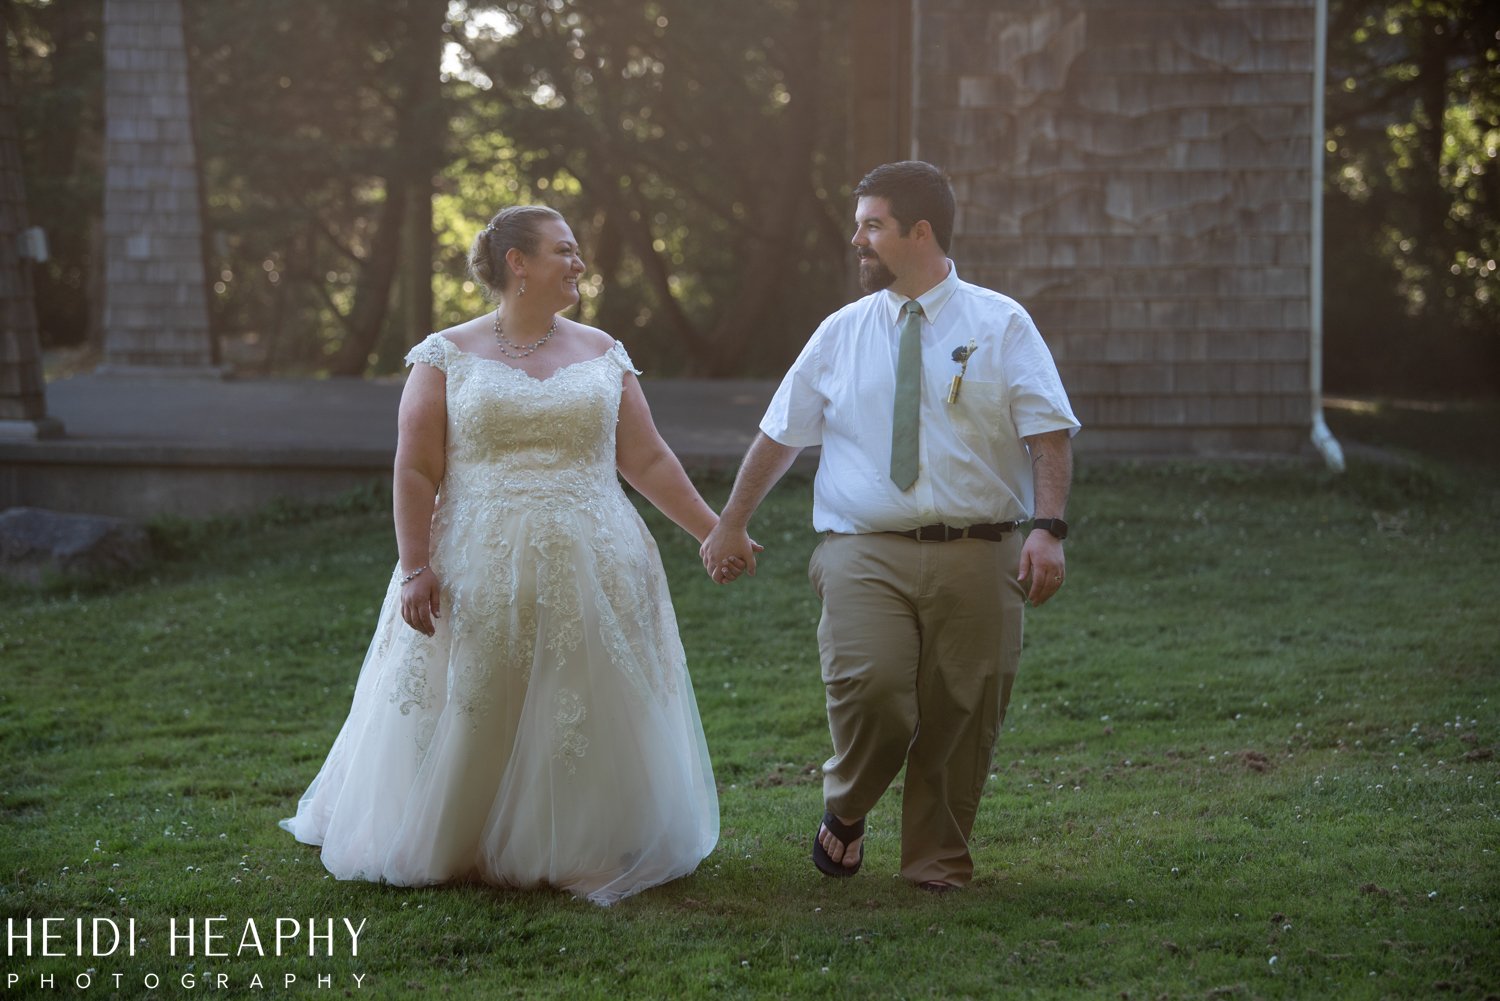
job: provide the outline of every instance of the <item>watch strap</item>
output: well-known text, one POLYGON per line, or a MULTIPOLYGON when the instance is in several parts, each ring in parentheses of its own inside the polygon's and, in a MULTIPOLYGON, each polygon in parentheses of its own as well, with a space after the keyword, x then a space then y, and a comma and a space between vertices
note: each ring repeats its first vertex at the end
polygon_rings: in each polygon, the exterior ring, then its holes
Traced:
POLYGON ((1039 518, 1033 520, 1033 527, 1048 532, 1061 541, 1066 538, 1068 533, 1068 525, 1062 518, 1039 518))

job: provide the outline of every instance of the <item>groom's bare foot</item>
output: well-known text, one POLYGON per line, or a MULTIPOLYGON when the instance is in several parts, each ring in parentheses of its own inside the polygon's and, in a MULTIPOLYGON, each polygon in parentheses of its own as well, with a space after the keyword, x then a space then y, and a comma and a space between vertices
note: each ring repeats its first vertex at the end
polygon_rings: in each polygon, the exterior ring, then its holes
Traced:
POLYGON ((853 877, 859 870, 862 863, 862 843, 865 832, 865 820, 861 818, 851 823, 846 821, 826 809, 812 843, 812 860, 816 868, 826 876, 838 878, 853 877))
MULTIPOLYGON (((859 866, 862 855, 863 834, 846 845, 841 841, 824 825, 820 825, 818 840, 831 860, 849 869, 859 866)), ((849 826, 856 824, 858 820, 848 820, 842 817, 837 817, 840 822, 849 826)))

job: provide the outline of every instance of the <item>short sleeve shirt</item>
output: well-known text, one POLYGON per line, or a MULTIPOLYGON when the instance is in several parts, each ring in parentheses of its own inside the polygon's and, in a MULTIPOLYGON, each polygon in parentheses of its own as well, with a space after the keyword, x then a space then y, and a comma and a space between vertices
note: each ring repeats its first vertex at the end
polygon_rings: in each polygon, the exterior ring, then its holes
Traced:
POLYGON ((761 423, 761 431, 782 445, 822 447, 814 489, 814 526, 817 530, 850 533, 902 530, 939 522, 955 526, 1029 519, 1034 503, 1031 457, 1023 438, 1054 431, 1080 429, 1051 355, 1029 315, 1013 298, 960 280, 951 261, 947 278, 916 300, 923 306, 921 341, 922 362, 918 479, 910 489, 901 492, 889 478, 896 362, 904 297, 887 290, 868 295, 829 316, 817 329, 781 383, 761 423), (955 402, 947 402, 952 378, 961 372, 953 350, 975 344, 955 402))

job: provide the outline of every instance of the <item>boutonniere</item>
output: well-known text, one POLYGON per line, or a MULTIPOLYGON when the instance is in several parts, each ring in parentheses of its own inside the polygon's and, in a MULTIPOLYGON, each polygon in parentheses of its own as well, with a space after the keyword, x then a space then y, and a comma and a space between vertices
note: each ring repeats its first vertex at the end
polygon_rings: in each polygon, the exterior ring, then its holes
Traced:
POLYGON ((957 401, 969 359, 978 348, 977 341, 971 340, 968 345, 955 348, 951 356, 954 362, 960 365, 960 372, 953 377, 947 397, 947 403, 951 405, 957 401))

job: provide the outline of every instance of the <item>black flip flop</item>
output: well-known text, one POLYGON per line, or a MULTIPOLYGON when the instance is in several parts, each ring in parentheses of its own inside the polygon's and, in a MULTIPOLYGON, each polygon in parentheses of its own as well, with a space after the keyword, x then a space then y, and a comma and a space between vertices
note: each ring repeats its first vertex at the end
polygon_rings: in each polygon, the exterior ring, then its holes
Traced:
MULTIPOLYGON (((847 866, 835 861, 828 855, 815 833, 812 849, 812 860, 819 871, 828 876, 838 878, 850 877, 857 873, 863 864, 864 856, 862 850, 859 862, 853 866, 847 866)), ((865 834, 865 822, 863 818, 850 825, 846 825, 830 812, 825 812, 821 824, 847 847, 865 834)))

